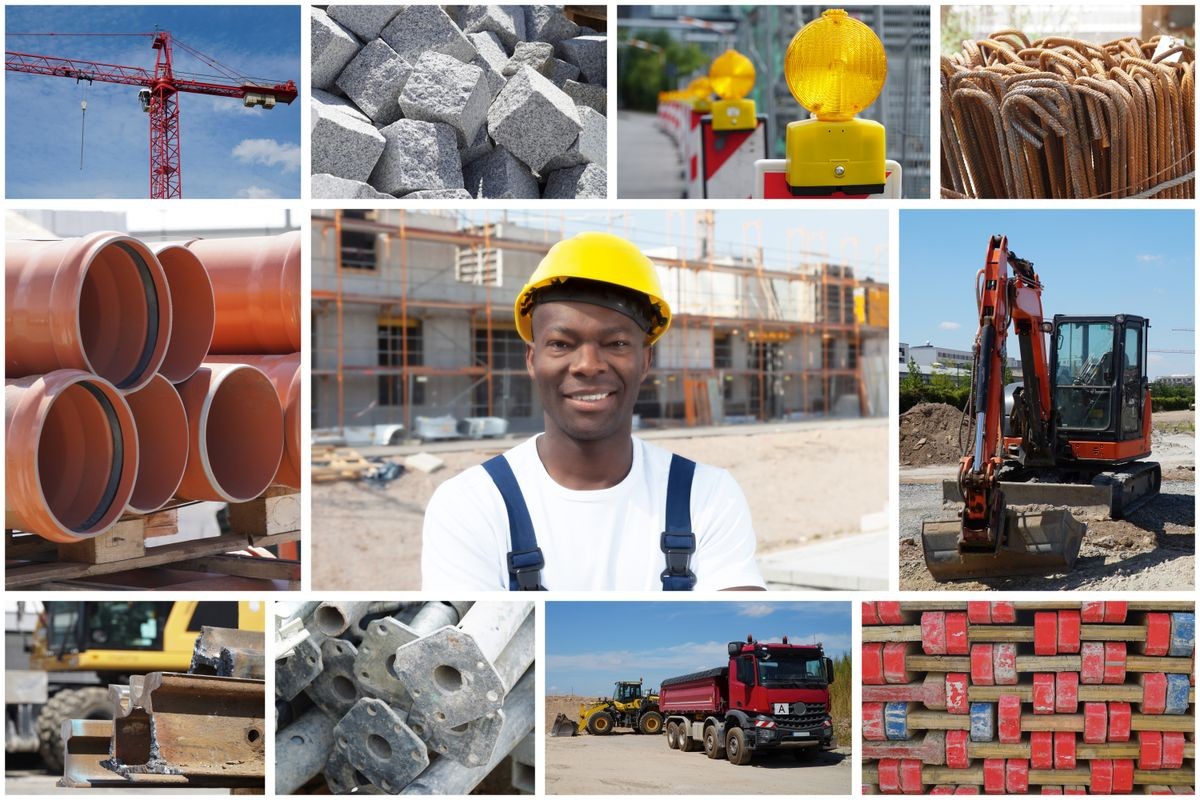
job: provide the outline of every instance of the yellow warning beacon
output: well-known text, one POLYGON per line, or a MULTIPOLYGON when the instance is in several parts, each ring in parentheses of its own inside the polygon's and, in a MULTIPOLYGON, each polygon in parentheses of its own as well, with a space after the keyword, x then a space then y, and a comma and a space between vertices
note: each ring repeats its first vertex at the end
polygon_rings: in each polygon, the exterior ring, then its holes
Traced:
POLYGON ((700 76, 691 81, 685 91, 689 97, 694 111, 701 113, 708 113, 711 109, 712 86, 708 77, 700 76))
POLYGON ((731 130, 752 130, 758 125, 755 100, 744 98, 754 87, 756 72, 753 64, 747 57, 730 48, 710 64, 709 79, 713 90, 721 99, 712 103, 712 126, 714 131, 731 130))
POLYGON ((854 116, 875 101, 883 86, 888 68, 882 42, 868 26, 849 16, 843 9, 828 10, 796 33, 786 51, 784 67, 786 81, 796 101, 816 117, 789 123, 786 136, 786 181, 793 196, 822 196, 840 192, 847 194, 875 194, 885 190, 885 128, 879 123, 854 116))

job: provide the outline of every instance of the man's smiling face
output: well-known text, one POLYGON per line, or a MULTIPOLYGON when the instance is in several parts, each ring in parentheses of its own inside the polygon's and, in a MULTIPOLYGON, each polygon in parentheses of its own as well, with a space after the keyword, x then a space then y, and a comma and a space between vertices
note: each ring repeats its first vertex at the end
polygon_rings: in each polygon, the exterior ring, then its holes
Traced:
POLYGON ((629 316, 608 308, 581 302, 551 302, 535 306, 532 316, 533 342, 527 347, 527 370, 535 384, 547 418, 547 428, 555 427, 570 438, 581 441, 595 441, 630 433, 633 412, 640 386, 650 368, 651 350, 645 344, 646 334, 629 316))

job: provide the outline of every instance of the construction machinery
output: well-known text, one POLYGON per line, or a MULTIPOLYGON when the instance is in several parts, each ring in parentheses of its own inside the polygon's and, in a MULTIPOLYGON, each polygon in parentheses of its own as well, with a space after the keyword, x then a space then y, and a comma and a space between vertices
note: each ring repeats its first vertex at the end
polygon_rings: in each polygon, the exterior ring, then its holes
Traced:
POLYGON ((656 734, 662 732, 663 718, 659 708, 659 695, 652 690, 643 694, 643 680, 636 681, 616 681, 613 698, 599 698, 594 702, 580 704, 578 722, 573 722, 564 714, 559 714, 552 728, 551 736, 576 736, 586 731, 594 735, 608 735, 617 727, 631 728, 635 733, 656 734))
POLYGON ((923 523, 922 540, 926 564, 935 581, 1064 572, 1072 568, 1087 528, 1071 514, 1070 508, 1089 507, 1117 520, 1157 495, 1161 481, 1160 465, 1144 460, 1151 452, 1151 401, 1147 374, 1148 318, 1126 314, 1043 317, 1042 283, 1031 262, 1010 251, 1006 237, 998 235, 990 238, 986 263, 976 276, 976 297, 979 315, 969 400, 969 446, 961 460, 957 478, 944 487, 944 497, 964 503, 957 519, 923 523), (1005 385, 1006 339, 1011 329, 1019 338, 1022 380, 1005 385))
POLYGON ((266 603, 250 601, 234 602, 164 601, 46 602, 36 615, 20 604, 6 625, 6 751, 11 752, 39 752, 49 771, 61 772, 63 765, 63 721, 75 719, 112 719, 112 706, 107 685, 129 683, 130 676, 154 672, 188 672, 192 663, 194 647, 203 626, 264 631, 266 603))

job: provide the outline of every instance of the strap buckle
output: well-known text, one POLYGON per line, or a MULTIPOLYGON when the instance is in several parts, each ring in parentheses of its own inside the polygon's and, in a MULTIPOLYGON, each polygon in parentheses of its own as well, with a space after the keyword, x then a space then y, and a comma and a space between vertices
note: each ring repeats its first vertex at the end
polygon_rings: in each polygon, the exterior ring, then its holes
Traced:
POLYGON ((511 576, 515 578, 517 583, 517 591, 539 591, 544 590, 540 584, 541 572, 545 565, 544 558, 540 547, 536 547, 531 550, 513 552, 509 552, 507 556, 508 569, 511 576))
POLYGON ((665 556, 666 568, 660 576, 665 590, 675 590, 690 591, 696 583, 696 577, 690 568, 691 557, 696 551, 695 535, 689 531, 681 533, 665 531, 660 535, 660 547, 665 556))

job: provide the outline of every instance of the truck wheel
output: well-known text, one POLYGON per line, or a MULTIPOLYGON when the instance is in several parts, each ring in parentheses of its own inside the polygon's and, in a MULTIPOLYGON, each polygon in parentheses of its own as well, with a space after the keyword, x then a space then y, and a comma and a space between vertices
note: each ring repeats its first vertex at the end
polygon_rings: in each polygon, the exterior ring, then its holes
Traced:
POLYGON ((663 728, 663 720, 661 714, 654 712, 648 712, 639 719, 638 730, 643 734, 652 735, 661 733, 663 728))
POLYGON ((678 724, 673 721, 666 724, 666 735, 668 747, 671 749, 678 749, 678 737, 679 735, 678 724))
POLYGON ((692 726, 690 722, 681 725, 679 731, 680 749, 684 752, 693 752, 701 748, 701 743, 694 739, 691 734, 691 730, 692 726))
POLYGON ((725 748, 728 761, 735 765, 745 765, 750 762, 752 754, 746 743, 745 732, 740 728, 733 727, 729 730, 726 736, 725 748))
POLYGON ((39 752, 49 771, 59 773, 63 770, 63 756, 62 724, 65 719, 91 719, 95 720, 112 719, 112 712, 106 687, 88 686, 77 689, 67 689, 56 693, 43 707, 36 722, 40 743, 39 752))
POLYGON ((606 711, 598 711, 591 715, 587 722, 587 728, 590 733, 594 735, 606 735, 612 732, 614 725, 613 715, 606 711))
POLYGON ((703 748, 706 755, 709 759, 720 759, 722 752, 716 727, 715 725, 709 725, 704 729, 703 740, 703 748))

